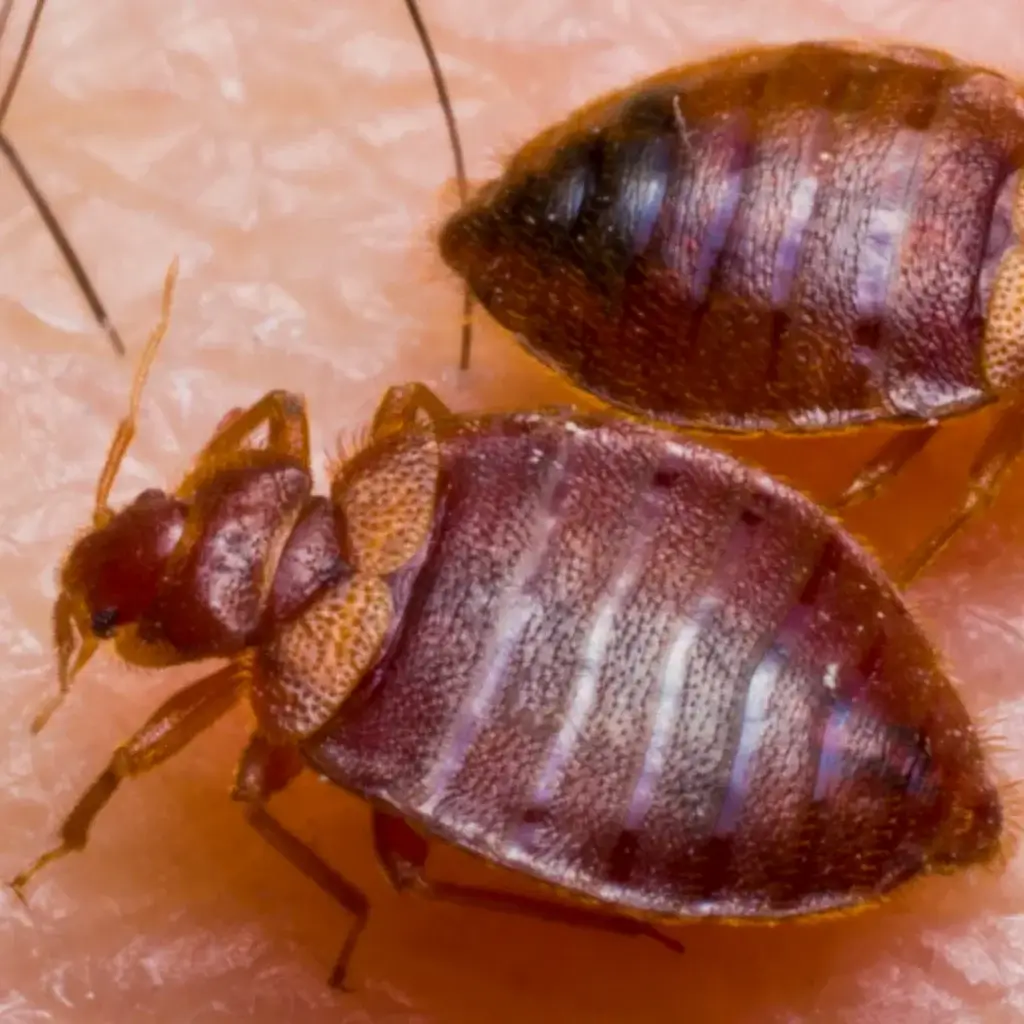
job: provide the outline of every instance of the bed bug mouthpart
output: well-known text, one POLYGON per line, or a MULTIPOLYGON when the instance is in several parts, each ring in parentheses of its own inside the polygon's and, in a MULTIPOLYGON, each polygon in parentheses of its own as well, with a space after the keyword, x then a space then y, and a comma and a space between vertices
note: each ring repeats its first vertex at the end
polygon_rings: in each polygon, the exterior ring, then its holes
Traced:
POLYGON ((835 507, 866 499, 922 449, 944 420, 992 405, 1004 410, 970 472, 969 490, 937 535, 915 552, 904 572, 914 575, 995 492, 1024 441, 1024 90, 1002 75, 923 48, 811 42, 739 52, 662 73, 589 104, 526 143, 508 162, 504 171, 443 224, 439 252, 494 318, 538 358, 596 397, 644 417, 705 432, 815 434, 882 424, 901 428, 840 496, 835 507))
POLYGON ((59 842, 11 883, 22 894, 40 868, 86 846, 91 825, 124 780, 164 763, 244 698, 258 723, 239 764, 233 794, 258 832, 354 917, 330 979, 341 986, 371 907, 365 895, 270 815, 266 803, 306 767, 372 805, 374 847, 386 876, 401 891, 678 943, 659 928, 702 917, 749 923, 818 916, 871 906, 917 877, 995 861, 1004 835, 1001 796, 968 713, 921 627, 873 559, 820 507, 771 477, 669 431, 609 412, 583 417, 564 411, 472 416, 452 413, 422 384, 387 390, 364 445, 335 467, 328 496, 313 494, 305 404, 299 395, 276 391, 225 418, 175 491, 147 490, 120 510, 108 507, 109 490, 134 433, 142 386, 168 325, 175 266, 165 285, 162 319, 145 348, 130 402, 101 473, 92 528, 74 543, 63 565, 53 624, 61 697, 101 643, 110 643, 128 664, 152 667, 221 658, 225 664, 174 694, 115 754, 63 821, 59 842), (439 840, 537 881, 548 895, 537 899, 431 879, 424 870, 430 840, 439 840))

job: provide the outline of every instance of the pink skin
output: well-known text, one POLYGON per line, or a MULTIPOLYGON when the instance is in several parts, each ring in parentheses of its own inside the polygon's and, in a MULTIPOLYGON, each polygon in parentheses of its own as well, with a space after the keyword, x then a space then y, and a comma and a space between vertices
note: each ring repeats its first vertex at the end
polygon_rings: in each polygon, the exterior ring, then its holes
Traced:
MULTIPOLYGON (((56 569, 73 536, 88 522, 96 473, 127 397, 134 358, 157 315, 163 273, 174 254, 183 260, 170 335, 153 371, 136 444, 115 489, 115 501, 174 482, 226 412, 280 386, 308 395, 318 457, 366 423, 386 385, 422 379, 458 409, 528 407, 570 396, 494 327, 478 326, 474 370, 462 379, 454 370, 460 293, 432 249, 432 232, 455 201, 450 154, 426 65, 400 0, 370 4, 207 2, 191 16, 156 0, 94 4, 52 0, 8 127, 75 240, 130 349, 118 362, 91 320, 38 220, 10 174, 0 174, 0 354, 5 481, 0 501, 3 667, 0 695, 0 874, 9 878, 51 841, 62 815, 115 746, 172 690, 201 670, 145 676, 98 657, 41 737, 29 736, 29 722, 55 684, 48 623, 56 569)), ((701 925, 681 931, 689 952, 680 959, 653 943, 392 896, 371 859, 365 808, 307 777, 278 802, 282 817, 367 891, 377 910, 352 968, 359 994, 336 995, 323 984, 347 917, 249 830, 225 795, 249 722, 239 711, 164 769, 125 787, 99 821, 89 850, 54 867, 30 890, 29 911, 0 893, 0 1018, 15 1021, 369 1021, 680 1020, 878 1022, 1011 1021, 1024 1010, 1024 890, 1019 857, 1004 870, 930 881, 881 911, 815 925, 739 930, 701 925)), ((730 45, 826 36, 890 38, 936 46, 1024 77, 1024 10, 1016 0, 972 4, 807 0, 717 5, 678 0, 623 4, 431 0, 424 12, 448 68, 473 178, 492 175, 501 157, 545 124, 608 87, 730 45)), ((914 587, 913 598, 993 737, 1008 775, 1021 775, 1020 606, 1024 537, 1018 525, 1024 478, 1017 472, 991 511, 973 524, 914 587)), ((850 519, 893 567, 955 497, 987 419, 953 426, 889 495, 850 519)), ((834 492, 880 436, 730 445, 820 494, 834 492)), ((479 877, 446 853, 434 869, 479 877)))

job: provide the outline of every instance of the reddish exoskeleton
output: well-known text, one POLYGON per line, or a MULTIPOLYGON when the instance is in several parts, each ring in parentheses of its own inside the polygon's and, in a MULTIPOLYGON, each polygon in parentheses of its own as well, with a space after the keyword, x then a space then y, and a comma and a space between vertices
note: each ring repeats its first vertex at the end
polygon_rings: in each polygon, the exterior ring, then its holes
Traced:
POLYGON ((509 162, 503 174, 447 221, 440 236, 440 251, 494 317, 538 357, 596 396, 647 417, 706 431, 807 433, 840 431, 875 423, 902 427, 850 486, 838 504, 864 499, 923 447, 941 420, 999 403, 1006 408, 972 469, 970 490, 942 530, 913 556, 907 574, 917 572, 994 491, 1024 439, 1024 93, 1002 75, 920 48, 805 43, 733 53, 702 64, 673 69, 594 102, 531 140, 509 162))
POLYGON ((924 633, 871 557, 812 501, 731 457, 614 414, 579 417, 567 412, 455 416, 422 384, 388 391, 364 447, 335 468, 329 497, 313 494, 305 405, 300 397, 276 391, 227 418, 175 492, 147 491, 119 512, 106 507, 110 485, 133 434, 142 382, 167 323, 171 277, 162 322, 146 350, 131 405, 101 476, 94 526, 73 546, 64 564, 54 622, 62 695, 101 641, 110 639, 127 662, 152 667, 222 656, 228 664, 174 695, 118 752, 65 820, 61 843, 13 882, 20 891, 39 867, 86 844, 89 827, 122 781, 166 760, 245 696, 259 723, 239 767, 235 792, 258 831, 356 915, 332 978, 340 984, 369 909, 365 897, 268 815, 264 802, 306 766, 372 803, 375 847, 392 882, 433 895, 661 937, 654 924, 709 917, 751 922, 814 915, 871 904, 910 879, 992 860, 1004 833, 1001 800, 974 727, 924 633), (431 881, 423 875, 430 836, 549 884, 550 901, 431 881))

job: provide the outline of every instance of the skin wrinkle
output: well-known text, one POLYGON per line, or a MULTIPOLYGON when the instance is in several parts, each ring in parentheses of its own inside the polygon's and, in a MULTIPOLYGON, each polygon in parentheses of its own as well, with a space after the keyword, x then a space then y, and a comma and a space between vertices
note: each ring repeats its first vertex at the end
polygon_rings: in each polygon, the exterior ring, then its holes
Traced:
MULTIPOLYGON (((115 505, 145 487, 173 484, 225 413, 276 386, 308 395, 317 457, 365 425, 386 385, 422 379, 458 409, 540 406, 570 393, 479 318, 471 373, 457 376, 459 292, 431 248, 432 232, 456 199, 446 134, 425 62, 402 5, 222 0, 182 6, 149 0, 51 1, 7 128, 69 231, 129 349, 128 360, 115 359, 11 174, 0 168, 0 417, 6 482, 0 500, 0 640, 4 653, 0 691, 0 874, 8 878, 51 841, 62 814, 116 745, 172 690, 203 670, 131 674, 106 657, 96 658, 46 732, 32 739, 28 723, 56 684, 48 629, 57 563, 90 516, 97 471, 127 399, 134 359, 157 316, 163 273, 174 254, 183 260, 170 334, 153 370, 135 447, 114 490, 115 505)), ((701 925, 680 932, 688 948, 680 958, 651 943, 391 896, 371 859, 366 810, 339 792, 304 778, 277 804, 284 819, 367 892, 376 909, 352 969, 360 994, 336 996, 322 984, 347 924, 344 914, 249 831, 225 796, 249 720, 239 712, 154 775, 125 786, 97 825, 90 849, 39 877, 26 910, 0 893, 0 1018, 51 1022, 132 1021, 661 1021, 907 1022, 1008 1019, 1009 1005, 1024 1005, 1024 979, 1013 969, 979 984, 963 950, 1009 965, 1020 960, 1021 867, 931 882, 883 912, 812 926, 738 930, 701 925)), ((738 43, 868 35, 942 47, 1024 77, 1024 10, 1016 0, 938 4, 869 0, 786 0, 775 5, 656 0, 633 4, 424 0, 424 14, 450 78, 471 177, 486 178, 517 143, 602 90, 738 43)), ((1024 537, 1016 524, 1024 474, 1017 472, 996 503, 918 584, 913 595, 976 710, 1000 721, 1009 771, 1022 772, 1019 626, 1024 537), (978 617, 1007 624, 1006 631, 976 629, 978 617)), ((950 427, 889 496, 849 518, 893 566, 953 501, 988 418, 950 427)), ((869 438, 728 445, 822 495, 836 490, 881 436, 869 438)), ((481 880, 459 857, 439 856, 434 871, 481 880)))

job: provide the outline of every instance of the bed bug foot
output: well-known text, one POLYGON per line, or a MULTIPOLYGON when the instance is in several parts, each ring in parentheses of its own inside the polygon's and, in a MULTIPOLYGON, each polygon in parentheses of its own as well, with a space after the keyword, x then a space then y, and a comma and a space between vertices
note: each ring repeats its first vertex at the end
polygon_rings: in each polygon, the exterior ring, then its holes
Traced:
POLYGON ((81 797, 64 820, 60 832, 61 842, 42 855, 8 884, 24 903, 24 892, 31 879, 48 864, 85 848, 92 824, 125 779, 137 776, 161 764, 179 752, 184 746, 225 714, 241 696, 247 676, 235 663, 187 686, 171 696, 128 741, 116 750, 107 766, 81 797))
POLYGON ((311 880, 345 909, 354 919, 330 974, 328 985, 346 991, 353 991, 346 982, 350 961, 369 919, 370 905, 364 893, 348 881, 268 812, 260 801, 247 805, 246 812, 247 820, 263 839, 283 856, 301 873, 311 880))
POLYGON ((925 428, 902 430, 889 439, 865 465, 837 499, 830 503, 830 509, 840 510, 872 498, 921 451, 938 431, 938 426, 930 426, 925 428))
POLYGON ((411 890, 428 899, 465 905, 486 910, 518 914, 546 921, 634 936, 641 935, 652 939, 676 953, 685 952, 685 945, 646 922, 635 918, 614 916, 598 910, 481 887, 428 879, 423 873, 429 849, 428 843, 403 819, 375 810, 373 814, 373 835, 376 854, 387 877, 399 892, 411 890))
POLYGON ((896 576, 897 582, 904 586, 911 582, 926 568, 973 516, 991 504, 1005 476, 1013 466, 1024 445, 1024 403, 1015 403, 1001 416, 986 438, 971 467, 968 478, 968 488, 961 502, 942 527, 917 548, 896 576))

